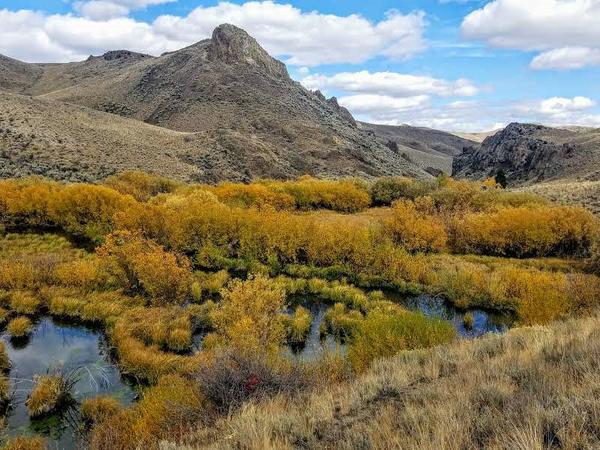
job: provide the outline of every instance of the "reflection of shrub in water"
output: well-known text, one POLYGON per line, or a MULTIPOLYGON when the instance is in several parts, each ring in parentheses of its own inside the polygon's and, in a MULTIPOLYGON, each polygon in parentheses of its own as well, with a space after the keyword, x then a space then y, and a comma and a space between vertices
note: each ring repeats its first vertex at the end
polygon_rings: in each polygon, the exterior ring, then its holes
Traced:
POLYGON ((0 342, 0 371, 3 372, 7 372, 10 367, 10 362, 6 348, 5 342, 1 341, 0 342))

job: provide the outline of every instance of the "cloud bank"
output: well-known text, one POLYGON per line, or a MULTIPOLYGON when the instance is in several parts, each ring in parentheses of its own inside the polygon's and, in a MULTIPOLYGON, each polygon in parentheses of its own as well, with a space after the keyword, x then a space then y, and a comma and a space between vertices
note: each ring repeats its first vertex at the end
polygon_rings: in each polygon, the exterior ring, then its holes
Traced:
POLYGON ((62 62, 80 60, 90 55, 121 48, 156 55, 186 46, 210 36, 214 28, 222 23, 232 23, 248 31, 272 54, 284 59, 288 64, 306 66, 340 63, 361 63, 378 56, 396 60, 408 58, 424 50, 426 45, 423 35, 426 24, 424 13, 417 11, 406 14, 393 10, 388 12, 383 20, 374 23, 359 15, 340 16, 303 11, 291 5, 265 1, 253 1, 240 4, 221 2, 214 6, 196 8, 186 16, 162 15, 149 24, 126 16, 131 10, 168 2, 168 0, 99 0, 74 3, 76 14, 51 15, 29 10, 11 11, 6 9, 0 10, 0 53, 31 62, 62 62))
POLYGON ((491 47, 541 52, 531 61, 531 68, 536 69, 577 69, 588 66, 600 65, 600 0, 495 0, 466 16, 461 27, 462 34, 466 39, 484 41, 491 47))

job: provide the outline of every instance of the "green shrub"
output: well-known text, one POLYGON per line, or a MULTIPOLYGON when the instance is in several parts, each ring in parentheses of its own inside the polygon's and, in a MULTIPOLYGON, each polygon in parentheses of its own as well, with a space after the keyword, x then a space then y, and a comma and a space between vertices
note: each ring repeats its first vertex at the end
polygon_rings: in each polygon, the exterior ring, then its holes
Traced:
POLYGON ((296 308, 294 314, 289 319, 287 323, 287 328, 288 342, 295 344, 300 344, 304 342, 310 330, 312 319, 311 312, 300 306, 296 308))
POLYGON ((418 197, 428 195, 435 187, 435 182, 424 182, 405 177, 384 177, 376 180, 371 187, 370 191, 372 199, 373 205, 378 206, 388 206, 400 199, 408 199, 413 200, 418 197))
POLYGON ((451 323, 438 319, 427 318, 424 314, 404 311, 391 314, 376 311, 369 314, 359 325, 349 350, 349 358, 354 369, 358 371, 365 371, 375 359, 393 356, 404 350, 435 346, 453 341, 455 334, 455 330, 451 323))

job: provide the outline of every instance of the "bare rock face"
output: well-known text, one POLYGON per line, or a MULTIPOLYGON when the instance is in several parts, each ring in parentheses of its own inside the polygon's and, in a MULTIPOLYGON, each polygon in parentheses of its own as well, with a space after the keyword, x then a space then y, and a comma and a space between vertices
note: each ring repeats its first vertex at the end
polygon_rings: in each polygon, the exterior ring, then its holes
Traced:
POLYGON ((348 109, 339 105, 338 101, 336 97, 332 97, 326 101, 341 117, 354 127, 358 126, 354 118, 348 109))
MULTIPOLYGON (((149 55, 125 50, 116 50, 114 51, 110 51, 105 53, 99 57, 106 61, 123 60, 137 60, 147 58, 153 58, 149 55)), ((90 60, 95 58, 94 56, 90 56, 90 60)))
POLYGON ((566 130, 556 129, 533 124, 512 123, 503 130, 485 139, 480 146, 472 146, 465 149, 462 154, 456 156, 453 162, 453 176, 481 179, 496 175, 501 169, 505 173, 509 182, 514 185, 523 184, 557 178, 569 173, 569 168, 575 168, 575 163, 581 153, 577 133, 566 130))
POLYGON ((275 77, 285 79, 290 79, 285 65, 281 62, 274 59, 260 46, 256 40, 249 35, 243 30, 231 24, 223 24, 216 28, 213 32, 210 45, 208 51, 208 59, 212 61, 219 61, 230 64, 244 63, 258 67, 262 69, 267 73, 275 77))

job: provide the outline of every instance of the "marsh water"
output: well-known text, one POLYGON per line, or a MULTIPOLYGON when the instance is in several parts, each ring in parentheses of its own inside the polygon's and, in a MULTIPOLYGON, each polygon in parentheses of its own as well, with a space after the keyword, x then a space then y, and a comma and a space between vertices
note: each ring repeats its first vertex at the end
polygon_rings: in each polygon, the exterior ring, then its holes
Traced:
POLYGON ((321 335, 321 329, 327 310, 331 308, 331 305, 322 303, 315 302, 310 299, 306 299, 302 303, 305 308, 309 309, 313 319, 311 323, 311 326, 304 345, 296 346, 289 346, 285 349, 289 355, 294 358, 305 361, 313 361, 319 359, 326 352, 333 354, 345 354, 347 348, 345 344, 336 341, 331 334, 321 335))
POLYGON ((86 398, 101 395, 109 395, 118 399, 124 404, 130 404, 136 395, 131 385, 122 379, 117 368, 111 361, 110 353, 104 336, 101 332, 88 327, 61 322, 48 317, 42 317, 36 324, 33 332, 30 337, 24 340, 13 340, 5 334, 1 337, 6 344, 8 355, 11 362, 11 368, 8 375, 14 392, 7 418, 7 435, 11 435, 36 433, 47 437, 50 449, 68 449, 76 447, 79 423, 77 403, 59 413, 36 419, 29 419, 25 402, 31 390, 34 376, 58 371, 65 373, 75 370, 78 378, 74 388, 73 397, 78 402, 86 398))
MULTIPOLYGON (((452 304, 441 297, 424 294, 417 296, 403 296, 393 292, 385 292, 385 298, 399 304, 412 311, 420 311, 426 316, 450 321, 461 338, 475 338, 490 333, 505 333, 513 324, 514 320, 510 315, 478 309, 459 310, 452 304), (468 327, 465 323, 465 317, 468 313, 473 318, 472 323, 468 327)), ((294 307, 300 305, 310 310, 313 318, 308 336, 304 345, 298 346, 288 346, 286 351, 289 356, 300 360, 309 361, 317 360, 326 352, 341 354, 345 354, 347 350, 347 345, 336 341, 332 335, 321 335, 321 326, 327 311, 333 305, 320 302, 317 298, 309 297, 298 298, 293 302, 294 307)), ((291 307, 289 313, 294 312, 291 307)))
MULTIPOLYGON (((69 449, 77 446, 79 423, 77 403, 86 398, 102 395, 109 395, 119 399, 124 405, 132 403, 136 395, 133 386, 123 379, 111 358, 106 339, 101 331, 81 325, 64 322, 48 317, 42 317, 37 321, 30 337, 24 340, 13 340, 5 332, 0 338, 5 342, 11 365, 9 375, 13 396, 7 416, 7 435, 40 434, 46 437, 51 449, 69 449), (26 399, 32 388, 34 376, 57 372, 66 373, 73 370, 77 372, 78 380, 74 388, 73 396, 76 401, 73 406, 59 413, 36 419, 29 418, 25 404, 26 399)), ((441 298, 424 295, 413 297, 396 297, 386 294, 387 298, 412 310, 418 310, 430 317, 435 317, 451 321, 460 335, 469 339, 489 333, 503 333, 510 327, 512 322, 510 317, 479 310, 460 311, 441 298), (471 327, 465 327, 464 316, 468 312, 472 315, 473 323, 471 327)), ((318 360, 325 352, 345 354, 347 347, 329 335, 321 336, 321 326, 330 304, 323 303, 314 298, 305 297, 295 302, 309 309, 313 318, 306 342, 303 346, 288 347, 287 352, 291 357, 306 361, 318 360)), ((202 334, 195 337, 196 352, 201 348, 202 334)))
POLYGON ((513 325, 514 319, 511 315, 477 309, 460 310, 441 297, 424 294, 415 297, 394 299, 398 302, 410 310, 419 311, 429 317, 433 317, 451 321, 460 337, 471 338, 478 337, 490 333, 504 333, 513 325), (473 324, 469 327, 465 326, 465 317, 469 313, 473 319, 473 324))

